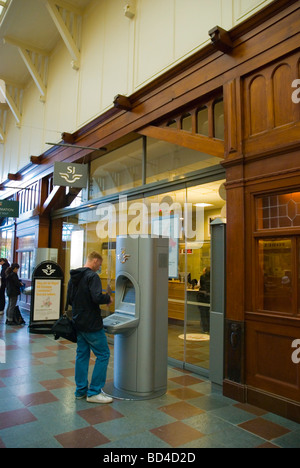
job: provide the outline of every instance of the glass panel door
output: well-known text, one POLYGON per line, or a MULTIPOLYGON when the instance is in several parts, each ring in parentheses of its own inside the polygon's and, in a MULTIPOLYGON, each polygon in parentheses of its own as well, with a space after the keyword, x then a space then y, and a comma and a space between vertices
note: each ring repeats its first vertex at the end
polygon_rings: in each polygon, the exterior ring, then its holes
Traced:
POLYGON ((184 241, 182 229, 184 216, 184 206, 186 199, 186 189, 184 189, 144 198, 144 202, 147 208, 148 218, 148 232, 151 234, 155 225, 160 222, 165 235, 169 236, 169 271, 168 294, 168 357, 183 362, 185 353, 184 329, 185 311, 186 307, 185 300, 186 278, 185 270, 186 271, 184 258, 179 254, 181 246, 184 241))
POLYGON ((4 258, 8 259, 9 263, 12 263, 13 257, 13 241, 12 243, 13 235, 13 230, 12 228, 10 229, 6 229, 1 231, 0 234, 0 258, 4 258))
POLYGON ((211 245, 210 222, 217 217, 225 217, 225 202, 223 192, 220 188, 222 182, 218 181, 193 187, 187 188, 187 204, 190 211, 186 215, 190 219, 185 219, 185 223, 190 223, 191 227, 187 232, 184 252, 186 260, 187 288, 186 286, 186 332, 185 336, 186 344, 186 351, 185 362, 194 365, 207 369, 209 368, 210 334, 210 303, 211 281, 210 277, 211 255, 211 245))

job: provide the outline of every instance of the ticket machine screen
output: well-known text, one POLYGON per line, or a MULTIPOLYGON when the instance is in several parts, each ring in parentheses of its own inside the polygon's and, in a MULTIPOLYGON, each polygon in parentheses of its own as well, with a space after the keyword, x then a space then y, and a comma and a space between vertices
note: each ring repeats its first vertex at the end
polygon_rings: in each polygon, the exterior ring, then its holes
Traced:
POLYGON ((120 276, 117 280, 116 287, 120 293, 116 295, 116 306, 115 313, 104 319, 103 322, 105 328, 107 332, 113 334, 124 333, 133 329, 137 327, 139 320, 138 315, 136 315, 136 290, 134 285, 128 278, 124 276, 120 276))
POLYGON ((133 284, 128 282, 125 287, 124 293, 123 295, 122 302, 126 303, 135 304, 135 289, 133 285, 133 284))

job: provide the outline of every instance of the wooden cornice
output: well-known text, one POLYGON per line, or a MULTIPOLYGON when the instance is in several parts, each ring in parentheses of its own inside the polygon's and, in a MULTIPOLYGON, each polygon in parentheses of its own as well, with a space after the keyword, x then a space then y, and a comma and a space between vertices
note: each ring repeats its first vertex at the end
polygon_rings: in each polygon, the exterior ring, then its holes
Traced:
POLYGON ((132 108, 132 104, 129 98, 123 95, 117 94, 119 95, 115 96, 113 103, 115 108, 122 110, 130 111, 132 108))
POLYGON ((61 134, 62 139, 64 143, 73 144, 75 143, 76 139, 75 135, 65 132, 61 134))
POLYGON ((22 175, 18 173, 14 174, 10 173, 9 172, 7 176, 8 180, 13 181, 21 181, 22 179, 22 175))
POLYGON ((209 33, 210 38, 211 36, 211 41, 213 45, 217 50, 221 51, 226 54, 231 52, 234 46, 233 42, 232 41, 228 32, 219 26, 216 26, 210 30, 209 33))
POLYGON ((30 159, 31 163, 37 165, 43 164, 42 163, 42 155, 38 156, 31 156, 30 159))

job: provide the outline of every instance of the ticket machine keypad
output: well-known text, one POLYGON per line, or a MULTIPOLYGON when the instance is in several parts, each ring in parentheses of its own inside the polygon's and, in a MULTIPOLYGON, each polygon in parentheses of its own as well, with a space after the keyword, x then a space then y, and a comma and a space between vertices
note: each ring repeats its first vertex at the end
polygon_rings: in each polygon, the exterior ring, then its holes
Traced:
POLYGON ((116 313, 112 315, 108 317, 107 317, 103 320, 103 324, 106 331, 110 334, 115 334, 122 333, 126 332, 126 331, 136 327, 138 323, 138 319, 134 317, 126 317, 119 315, 116 313))

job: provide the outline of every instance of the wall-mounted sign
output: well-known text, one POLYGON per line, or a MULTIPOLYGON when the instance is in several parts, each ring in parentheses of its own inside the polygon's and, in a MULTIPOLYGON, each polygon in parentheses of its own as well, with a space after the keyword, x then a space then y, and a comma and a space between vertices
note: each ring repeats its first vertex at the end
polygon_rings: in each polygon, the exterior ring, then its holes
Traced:
POLYGON ((169 272, 168 274, 169 278, 178 278, 179 249, 180 225, 180 220, 179 216, 175 215, 176 216, 168 216, 156 218, 152 219, 152 235, 160 236, 165 237, 169 237, 169 272))
POLYGON ((17 201, 4 200, 0 200, 0 218, 8 218, 6 217, 18 218, 19 216, 19 202, 17 201))
POLYGON ((54 179, 53 184, 59 186, 65 186, 79 188, 86 188, 87 184, 88 176, 88 165, 82 164, 65 163, 59 162, 55 162, 54 167, 54 179))

